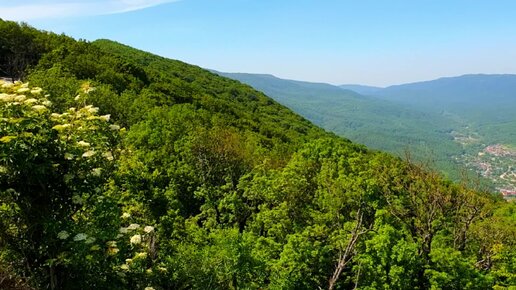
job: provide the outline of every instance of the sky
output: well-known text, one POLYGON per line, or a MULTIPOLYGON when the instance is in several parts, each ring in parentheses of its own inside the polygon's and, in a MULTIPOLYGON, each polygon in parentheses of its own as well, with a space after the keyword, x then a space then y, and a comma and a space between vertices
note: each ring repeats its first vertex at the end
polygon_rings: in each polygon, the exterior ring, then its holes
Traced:
POLYGON ((516 73, 516 1, 510 0, 270 0, 40 0, 10 1, 0 0, 0 19, 23 21, 37 28, 88 40, 107 38, 166 57, 177 59, 206 68, 227 72, 268 73, 282 78, 336 84, 359 84, 384 86, 473 73, 516 73))

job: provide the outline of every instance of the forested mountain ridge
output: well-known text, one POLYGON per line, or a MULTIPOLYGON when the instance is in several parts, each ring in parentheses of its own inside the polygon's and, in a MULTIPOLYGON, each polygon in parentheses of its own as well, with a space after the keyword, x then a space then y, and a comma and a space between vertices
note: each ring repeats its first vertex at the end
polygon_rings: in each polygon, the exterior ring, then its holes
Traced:
POLYGON ((428 81, 411 83, 391 86, 377 90, 372 94, 393 100, 408 102, 424 102, 429 103, 433 102, 437 104, 448 103, 484 103, 489 100, 496 103, 512 101, 516 98, 516 75, 504 74, 470 74, 454 77, 446 77, 428 81))
POLYGON ((429 113, 436 113, 449 121, 453 130, 449 132, 449 136, 453 138, 453 142, 460 145, 463 149, 463 153, 452 157, 460 164, 478 172, 492 182, 498 190, 506 192, 516 192, 516 148, 516 95, 516 75, 504 74, 472 74, 455 77, 447 77, 430 81, 391 86, 371 93, 370 95, 412 108, 429 113), (491 148, 499 148, 499 152, 494 152, 491 148))
POLYGON ((471 189, 445 180, 437 174, 384 153, 373 151, 326 132, 259 92, 239 83, 194 66, 160 57, 105 40, 89 43, 47 33, 16 23, 0 21, 0 46, 4 52, 1 65, 9 68, 17 58, 25 64, 7 76, 30 82, 1 83, 0 92, 0 283, 25 284, 38 289, 327 289, 428 289, 433 288, 466 289, 504 288, 515 284, 515 206, 489 193, 471 189), (35 47, 34 51, 19 53, 28 46, 35 47), (16 41, 20 35, 24 37, 23 45, 16 41))
POLYGON ((514 113, 516 109, 516 75, 504 74, 471 74, 455 77, 447 77, 429 81, 412 83, 392 86, 374 91, 369 95, 428 112, 436 112, 447 116, 472 127, 479 131, 480 135, 485 135, 486 139, 491 139, 499 143, 516 145, 516 117, 514 113))
POLYGON ((325 129, 375 149, 387 151, 402 156, 408 151, 418 160, 433 160, 437 168, 456 178, 460 175, 458 167, 451 158, 462 153, 461 145, 455 143, 449 134, 456 125, 454 121, 446 118, 434 112, 424 112, 420 110, 414 110, 393 102, 359 94, 349 90, 327 84, 318 84, 281 79, 276 77, 256 74, 230 73, 219 73, 222 75, 239 80, 264 92, 282 104, 290 108, 325 129))
POLYGON ((457 180, 466 172, 479 176, 495 190, 503 192, 514 192, 516 188, 516 171, 514 167, 516 152, 516 107, 516 75, 468 75, 382 88, 356 85, 333 86, 328 84, 318 84, 280 79, 269 75, 232 73, 219 73, 248 84, 262 91, 321 127, 373 148, 390 152, 402 156, 408 151, 415 160, 431 160, 434 167, 446 174, 450 179, 457 180), (491 148, 500 148, 500 153, 493 153, 491 148), (354 90, 365 95, 349 92, 354 90))

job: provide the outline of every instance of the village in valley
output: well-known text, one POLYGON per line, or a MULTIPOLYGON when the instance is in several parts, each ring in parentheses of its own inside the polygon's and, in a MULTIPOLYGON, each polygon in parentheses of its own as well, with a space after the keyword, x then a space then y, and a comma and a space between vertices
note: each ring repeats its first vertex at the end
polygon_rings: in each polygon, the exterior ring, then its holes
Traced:
POLYGON ((508 200, 516 200, 516 149, 512 148, 507 145, 497 144, 486 146, 486 147, 475 155, 463 155, 463 161, 467 167, 476 171, 483 177, 491 181, 499 192, 508 200))
POLYGON ((516 200, 516 147, 504 144, 490 144, 492 145, 483 144, 483 139, 478 133, 468 130, 468 133, 452 131, 451 134, 456 142, 462 145, 464 149, 464 153, 460 156, 455 157, 457 163, 463 165, 470 170, 476 172, 492 183, 497 191, 501 193, 506 200, 516 200))

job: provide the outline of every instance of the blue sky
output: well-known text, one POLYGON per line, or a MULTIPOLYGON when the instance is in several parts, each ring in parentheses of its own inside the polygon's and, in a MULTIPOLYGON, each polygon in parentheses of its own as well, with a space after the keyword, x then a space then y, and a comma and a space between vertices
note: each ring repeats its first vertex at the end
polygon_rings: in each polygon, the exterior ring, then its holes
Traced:
POLYGON ((151 52, 208 68, 229 72, 270 73, 280 77, 301 80, 325 82, 336 84, 356 83, 382 86, 471 73, 516 73, 516 1, 458 0, 351 0, 199 0, 91 0, 87 1, 59 0, 47 1, 43 0, 9 1, 0 0, 0 18, 25 22, 38 28, 89 40, 108 38, 151 52))

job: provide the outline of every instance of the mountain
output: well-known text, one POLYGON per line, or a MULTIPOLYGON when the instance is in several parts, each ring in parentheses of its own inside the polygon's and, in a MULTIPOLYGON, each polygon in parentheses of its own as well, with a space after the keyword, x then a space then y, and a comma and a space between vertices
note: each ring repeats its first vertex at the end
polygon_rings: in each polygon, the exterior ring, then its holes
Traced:
POLYGON ((449 134, 456 125, 453 120, 434 112, 427 112, 407 108, 404 105, 374 97, 362 95, 358 93, 332 85, 280 79, 271 75, 235 73, 222 73, 218 74, 244 82, 274 98, 278 102, 292 109, 316 124, 326 129, 373 148, 388 151, 403 156, 408 151, 418 160, 433 160, 440 169, 455 177, 459 175, 457 166, 451 157, 461 154, 461 148, 459 144, 455 143, 449 134))
POLYGON ((479 134, 485 138, 485 143, 502 143, 516 146, 516 97, 516 75, 490 75, 479 74, 445 78, 424 82, 413 83, 388 87, 373 93, 373 96, 415 108, 420 110, 438 112, 449 115, 466 126, 473 127, 474 132, 479 134))
POLYGON ((350 90, 354 91, 360 94, 366 95, 370 95, 383 89, 384 88, 379 87, 362 85, 354 84, 348 84, 344 85, 339 85, 339 87, 343 89, 350 90))
POLYGON ((516 75, 495 75, 478 74, 453 77, 441 78, 436 80, 393 86, 371 93, 376 97, 418 110, 428 112, 438 113, 452 120, 457 124, 451 133, 455 142, 463 147, 464 153, 454 157, 457 161, 491 180, 499 189, 509 192, 516 190, 516 170, 514 166, 516 159, 516 75), (491 150, 493 148, 500 148, 500 152, 491 150))
POLYGON ((472 106, 479 105, 483 106, 488 105, 498 106, 502 104, 512 104, 516 102, 516 75, 511 75, 507 74, 503 75, 473 74, 454 77, 447 77, 429 81, 412 83, 392 86, 372 92, 376 96, 403 103, 441 108, 452 106, 468 105, 472 106))
POLYGON ((516 172, 513 165, 516 161, 516 123, 516 75, 471 75, 382 88, 356 85, 346 85, 338 87, 327 84, 311 83, 280 79, 270 75, 237 74, 219 73, 225 76, 239 80, 267 93, 278 101, 304 116, 321 127, 373 148, 387 151, 403 156, 407 149, 416 160, 424 161, 431 160, 436 168, 447 174, 450 178, 457 179, 464 175, 463 167, 479 174, 500 190, 507 191, 516 190, 516 172), (498 158, 489 153, 492 147, 503 148, 503 158, 498 158), (357 92, 368 93, 363 95, 357 92))
MULTIPOLYGON (((252 87, 180 61, 159 56, 108 40, 80 41, 35 29, 27 25, 0 20, 0 66, 7 77, 22 80, 14 82, 0 80, 0 289, 350 289, 354 288, 431 289, 502 289, 516 284, 515 267, 516 205, 488 191, 451 182, 429 168, 359 145, 322 129, 252 87)), ((335 90, 322 84, 297 84, 305 88, 335 90)), ((361 96, 345 90, 342 99, 361 100, 361 96)))

